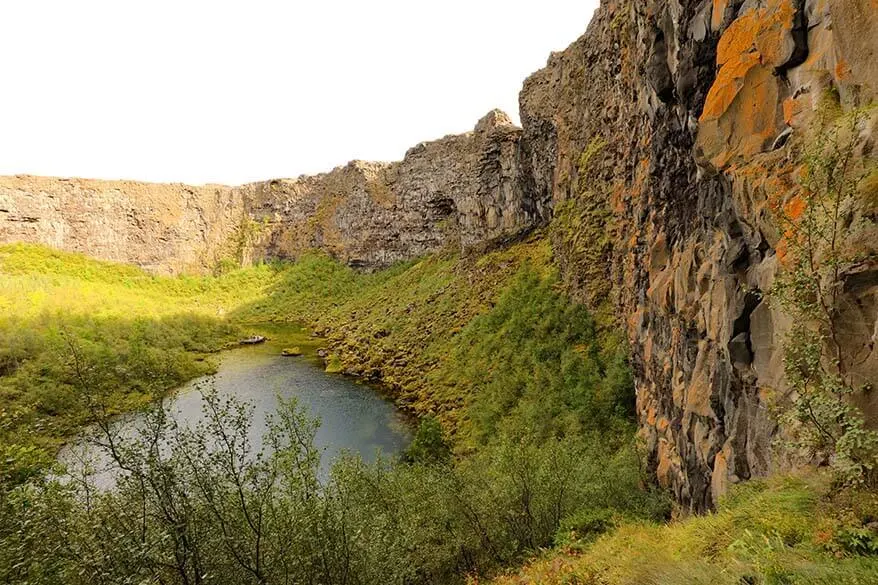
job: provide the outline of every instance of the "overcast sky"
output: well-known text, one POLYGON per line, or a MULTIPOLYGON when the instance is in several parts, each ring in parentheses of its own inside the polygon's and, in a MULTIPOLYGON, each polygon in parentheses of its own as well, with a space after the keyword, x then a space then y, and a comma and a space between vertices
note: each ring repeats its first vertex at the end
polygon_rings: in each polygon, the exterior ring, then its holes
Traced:
POLYGON ((30 174, 167 181, 236 183, 324 171, 352 159, 397 160, 417 142, 468 130, 489 110, 498 106, 517 120, 517 95, 525 76, 544 65, 551 51, 561 50, 583 33, 599 0, 445 0, 438 2, 379 0, 352 1, 176 0, 1 0, 0 11, 0 174, 30 174))

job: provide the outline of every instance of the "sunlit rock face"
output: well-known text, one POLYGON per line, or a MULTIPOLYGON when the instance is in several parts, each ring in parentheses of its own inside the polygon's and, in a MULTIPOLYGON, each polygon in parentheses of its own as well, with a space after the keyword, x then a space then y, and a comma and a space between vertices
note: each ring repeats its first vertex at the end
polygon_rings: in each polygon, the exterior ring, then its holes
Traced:
POLYGON ((468 251, 511 239, 546 222, 551 212, 548 200, 532 199, 524 188, 519 167, 521 129, 514 126, 504 113, 494 110, 480 120, 473 131, 412 147, 401 162, 387 163, 355 161, 321 175, 267 181, 235 187, 60 179, 24 176, 0 177, 0 241, 37 242, 102 258, 136 264, 158 273, 211 270, 221 259, 251 261, 266 258, 295 258, 308 250, 321 249, 354 266, 376 268, 446 248, 468 251))
MULTIPOLYGON (((533 193, 550 194, 556 211, 552 233, 557 257, 571 290, 610 323, 624 323, 631 341, 641 431, 655 478, 693 511, 710 508, 730 484, 767 473, 781 463, 773 454, 772 440, 777 430, 767 405, 784 395, 782 344, 790 321, 768 303, 768 292, 784 261, 783 233, 770 210, 772 205, 795 205, 802 168, 788 146, 811 127, 823 94, 832 89, 845 109, 872 103, 878 83, 878 4, 873 0, 648 0, 604 0, 586 34, 527 80, 521 95, 523 164, 533 193)), ((847 275, 842 310, 846 331, 844 351, 859 380, 878 382, 878 358, 875 351, 878 309, 878 234, 872 231, 849 243, 861 251, 864 261, 847 275)), ((875 113, 863 126, 857 156, 875 158, 875 113)), ((875 397, 861 396, 864 407, 875 418, 875 397)), ((875 213, 863 207, 858 217, 875 213)))
POLYGON ((241 222, 243 204, 240 192, 229 187, 213 185, 194 187, 178 184, 155 184, 126 181, 110 181, 14 176, 0 178, 0 242, 24 242, 39 243, 66 250, 80 252, 102 259, 136 264, 156 273, 173 273, 212 267, 220 258, 232 253, 234 246, 230 241, 241 222))

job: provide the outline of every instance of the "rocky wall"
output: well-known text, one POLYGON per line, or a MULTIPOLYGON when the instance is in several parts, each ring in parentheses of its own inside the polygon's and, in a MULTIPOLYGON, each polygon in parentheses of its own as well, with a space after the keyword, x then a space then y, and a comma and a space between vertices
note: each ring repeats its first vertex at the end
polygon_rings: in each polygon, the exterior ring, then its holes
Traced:
POLYGON ((295 179, 279 179, 233 187, 46 178, 26 176, 0 177, 0 242, 34 242, 110 260, 135 264, 155 272, 171 273, 211 270, 223 258, 246 262, 269 258, 294 258, 309 250, 320 249, 355 267, 376 268, 445 248, 470 250, 520 235, 547 221, 551 211, 549 202, 528 197, 519 171, 521 130, 497 109, 480 120, 473 131, 419 144, 408 151, 402 161, 391 163, 352 162, 327 173, 295 179))
MULTIPOLYGON (((769 209, 795 199, 803 167, 792 145, 805 143, 825 92, 834 92, 842 110, 871 104, 875 96, 878 11, 875 0, 684 0, 648 1, 604 0, 586 34, 527 80, 521 93, 522 141, 535 193, 550 193, 556 212, 550 233, 569 288, 600 315, 609 328, 623 321, 631 344, 641 430, 652 471, 683 505, 697 511, 711 508, 729 484, 765 474, 777 466, 771 445, 777 429, 768 405, 784 398, 782 343, 789 323, 768 297, 777 271, 782 268, 782 233, 769 209)), ((850 271, 842 304, 848 333, 844 345, 863 383, 877 382, 875 346, 878 335, 876 292, 878 233, 857 242, 864 260, 850 271)), ((859 158, 873 158, 875 115, 861 127, 859 158)), ((862 396, 868 407, 875 397, 862 396)))

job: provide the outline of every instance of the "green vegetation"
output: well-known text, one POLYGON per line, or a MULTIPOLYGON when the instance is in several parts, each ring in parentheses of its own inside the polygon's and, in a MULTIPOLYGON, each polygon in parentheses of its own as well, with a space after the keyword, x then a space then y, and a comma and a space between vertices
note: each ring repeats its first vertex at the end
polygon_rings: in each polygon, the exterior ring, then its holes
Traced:
POLYGON ((448 462, 451 457, 451 449, 440 422, 434 417, 429 415, 422 418, 418 428, 410 444, 403 455, 404 460, 411 463, 422 463, 431 464, 448 462))
POLYGON ((583 437, 596 432, 607 441, 631 434, 634 411, 633 384, 624 354, 615 346, 607 347, 598 336, 594 322, 584 307, 572 303, 556 291, 557 277, 552 274, 545 276, 526 265, 512 280, 491 311, 475 318, 460 334, 448 366, 443 369, 437 392, 463 400, 463 419, 459 431, 469 448, 505 439, 542 442, 552 438, 583 437))
POLYGON ((0 247, 0 307, 3 473, 0 479, 0 583, 473 583, 543 554, 517 577, 500 577, 500 582, 579 583, 867 583, 875 571, 878 543, 870 524, 878 515, 875 496, 851 490, 833 494, 819 476, 746 484, 715 515, 664 524, 670 512, 668 499, 648 486, 634 438, 632 378, 619 338, 564 295, 545 240, 537 238, 474 259, 439 254, 370 274, 358 273, 316 253, 293 263, 224 271, 213 277, 153 277, 134 269, 28 246, 0 247), (421 426, 402 458, 369 465, 349 456, 335 462, 330 479, 318 480, 319 455, 312 445, 316 426, 292 403, 278 411, 263 452, 249 441, 249 405, 220 399, 206 386, 206 422, 195 428, 179 428, 155 400, 169 388, 212 368, 207 356, 245 332, 270 331, 269 322, 302 322, 325 336, 328 368, 382 382, 399 400, 421 415, 421 426), (112 491, 95 490, 78 470, 63 483, 43 475, 59 442, 86 422, 95 426, 95 439, 126 472, 112 491), (142 436, 116 436, 110 424, 114 413, 144 408, 142 436))
POLYGON ((109 427, 99 422, 105 447, 127 472, 111 492, 90 491, 86 482, 34 483, 16 490, 2 502, 5 521, 0 527, 0 581, 19 583, 353 583, 462 582, 466 574, 484 574, 553 542, 559 524, 572 514, 607 512, 635 516, 653 513, 661 501, 637 488, 638 476, 630 474, 630 454, 616 454, 572 440, 547 442, 538 447, 508 444, 457 462, 366 465, 354 458, 336 462, 331 479, 323 486, 317 480, 318 455, 311 442, 317 426, 291 404, 277 412, 268 441, 271 451, 258 452, 248 440, 249 411, 242 405, 220 399, 206 389, 205 422, 194 429, 180 427, 160 409, 149 412, 140 438, 115 437, 109 427))
POLYGON ((569 541, 566 547, 532 563, 518 574, 495 579, 495 585, 510 585, 527 583, 601 585, 786 584, 864 585, 878 581, 878 536, 867 526, 878 514, 878 496, 873 492, 857 490, 836 491, 824 475, 811 472, 799 477, 776 477, 766 481, 753 481, 737 486, 720 505, 717 513, 662 525, 633 522, 624 523, 592 544, 576 539, 569 541))
POLYGON ((826 119, 804 154, 806 171, 800 193, 776 208, 776 215, 784 231, 784 267, 771 292, 771 298, 793 318, 793 324, 784 343, 786 380, 792 389, 791 404, 782 411, 781 418, 788 440, 787 449, 808 462, 817 459, 829 460, 840 482, 878 486, 878 432, 867 428, 862 411, 850 399, 872 389, 864 385, 856 367, 868 358, 858 354, 849 332, 856 326, 846 312, 845 274, 854 266, 874 260, 878 253, 874 245, 876 230, 874 219, 862 214, 856 200, 860 195, 860 186, 875 168, 863 167, 855 153, 861 128, 870 112, 858 110, 844 115, 824 106, 826 119), (861 245, 871 240, 873 245, 861 245))
POLYGON ((615 323, 613 301, 615 295, 609 270, 615 236, 614 215, 611 206, 610 187, 601 174, 601 158, 606 156, 607 143, 601 137, 594 137, 581 154, 577 166, 577 183, 570 198, 558 204, 555 210, 550 232, 555 247, 564 264, 562 268, 569 287, 582 293, 591 307, 596 307, 595 316, 601 326, 610 329, 615 323))
POLYGON ((237 329, 225 322, 190 315, 170 316, 153 319, 94 318, 56 314, 28 320, 9 318, 2 320, 0 331, 0 411, 1 473, 13 473, 5 469, 6 465, 16 466, 21 448, 46 447, 48 451, 92 418, 92 407, 76 389, 85 380, 91 382, 97 368, 101 368, 100 384, 112 399, 105 405, 111 413, 119 413, 143 407, 153 398, 189 379, 208 373, 213 366, 201 356, 219 349, 235 337, 237 329))
POLYGON ((233 315, 236 319, 258 322, 280 320, 300 322, 325 335, 341 370, 381 383, 402 403, 421 414, 435 414, 454 435, 461 399, 456 389, 444 392, 437 387, 458 345, 458 335, 475 317, 489 311, 506 288, 525 266, 544 277, 552 277, 549 245, 543 240, 534 240, 492 252, 475 259, 444 255, 430 256, 371 274, 359 273, 319 255, 307 256, 280 272, 264 296, 242 308, 233 315))
POLYGON ((556 542, 560 526, 579 526, 597 517, 661 518, 668 510, 662 495, 640 489, 644 479, 632 445, 631 382, 622 355, 603 348, 588 313, 560 295, 544 241, 534 240, 472 260, 436 256, 373 274, 357 273, 317 254, 290 265, 264 266, 202 279, 152 278, 134 270, 25 246, 7 249, 4 275, 10 288, 85 290, 63 314, 43 312, 23 326, 47 343, 23 355, 12 377, 27 400, 40 396, 40 388, 64 390, 55 410, 39 409, 58 430, 49 433, 23 419, 16 429, 35 433, 19 443, 21 452, 3 494, 3 579, 18 582, 210 581, 257 582, 459 582, 466 573, 486 574, 556 542), (108 422, 114 413, 143 405, 169 387, 210 367, 197 359, 247 327, 266 321, 303 321, 326 333, 331 347, 328 370, 357 372, 383 381, 426 417, 403 460, 368 466, 352 458, 337 463, 328 486, 316 483, 317 463, 310 441, 315 425, 293 409, 279 414, 271 451, 256 457, 247 441, 247 407, 211 399, 210 423, 192 432, 181 430, 153 403, 147 414, 149 440, 115 438, 108 422), (103 430, 103 444, 129 475, 108 495, 86 489, 87 482, 45 483, 32 473, 46 462, 30 449, 40 436, 62 437, 86 421, 103 430), (76 416, 62 409, 81 404, 76 416), (153 447, 161 442, 172 446, 168 452, 153 447))
POLYGON ((91 407, 76 390, 77 384, 95 374, 82 363, 103 371, 100 382, 112 399, 105 404, 110 414, 143 407, 153 398, 187 380, 211 371, 214 366, 205 357, 238 338, 238 327, 222 317, 245 298, 258 294, 272 270, 267 267, 236 271, 217 278, 165 278, 149 276, 136 268, 91 260, 83 256, 58 252, 35 246, 13 245, 0 247, 0 477, 9 478, 29 474, 50 458, 60 442, 92 418, 91 407))
POLYGON ((277 268, 267 265, 229 271, 217 277, 180 276, 171 278, 150 275, 135 267, 94 260, 79 254, 71 254, 31 245, 14 244, 0 246, 0 315, 29 319, 46 314, 85 315, 97 318, 108 317, 133 317, 155 318, 169 315, 190 314, 208 317, 221 317, 235 310, 242 304, 259 296, 272 279, 277 268))

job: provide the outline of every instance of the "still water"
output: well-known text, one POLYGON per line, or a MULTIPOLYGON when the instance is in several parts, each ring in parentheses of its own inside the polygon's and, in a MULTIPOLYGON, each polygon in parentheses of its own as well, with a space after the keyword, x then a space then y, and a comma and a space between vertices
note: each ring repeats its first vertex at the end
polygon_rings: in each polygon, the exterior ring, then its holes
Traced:
MULTIPOLYGON (((402 412, 374 389, 342 376, 324 372, 313 354, 313 348, 303 346, 306 356, 284 357, 279 354, 289 341, 288 335, 286 339, 231 350, 220 356, 217 373, 188 383, 167 398, 165 404, 178 421, 193 424, 202 418, 203 401, 199 388, 212 386, 220 397, 232 396, 253 406, 253 416, 250 437, 252 444, 258 447, 267 431, 267 417, 277 409, 279 397, 285 399, 295 398, 300 406, 321 423, 315 438, 316 447, 321 451, 320 475, 326 477, 333 461, 343 450, 359 453, 365 461, 373 461, 379 452, 383 455, 394 455, 406 447, 411 437, 410 423, 402 412)), ((107 460, 85 441, 78 441, 61 451, 60 459, 69 465, 86 458, 97 464, 96 485, 113 485, 112 470, 107 460)), ((140 420, 136 414, 118 420, 121 435, 134 433, 140 420)))

